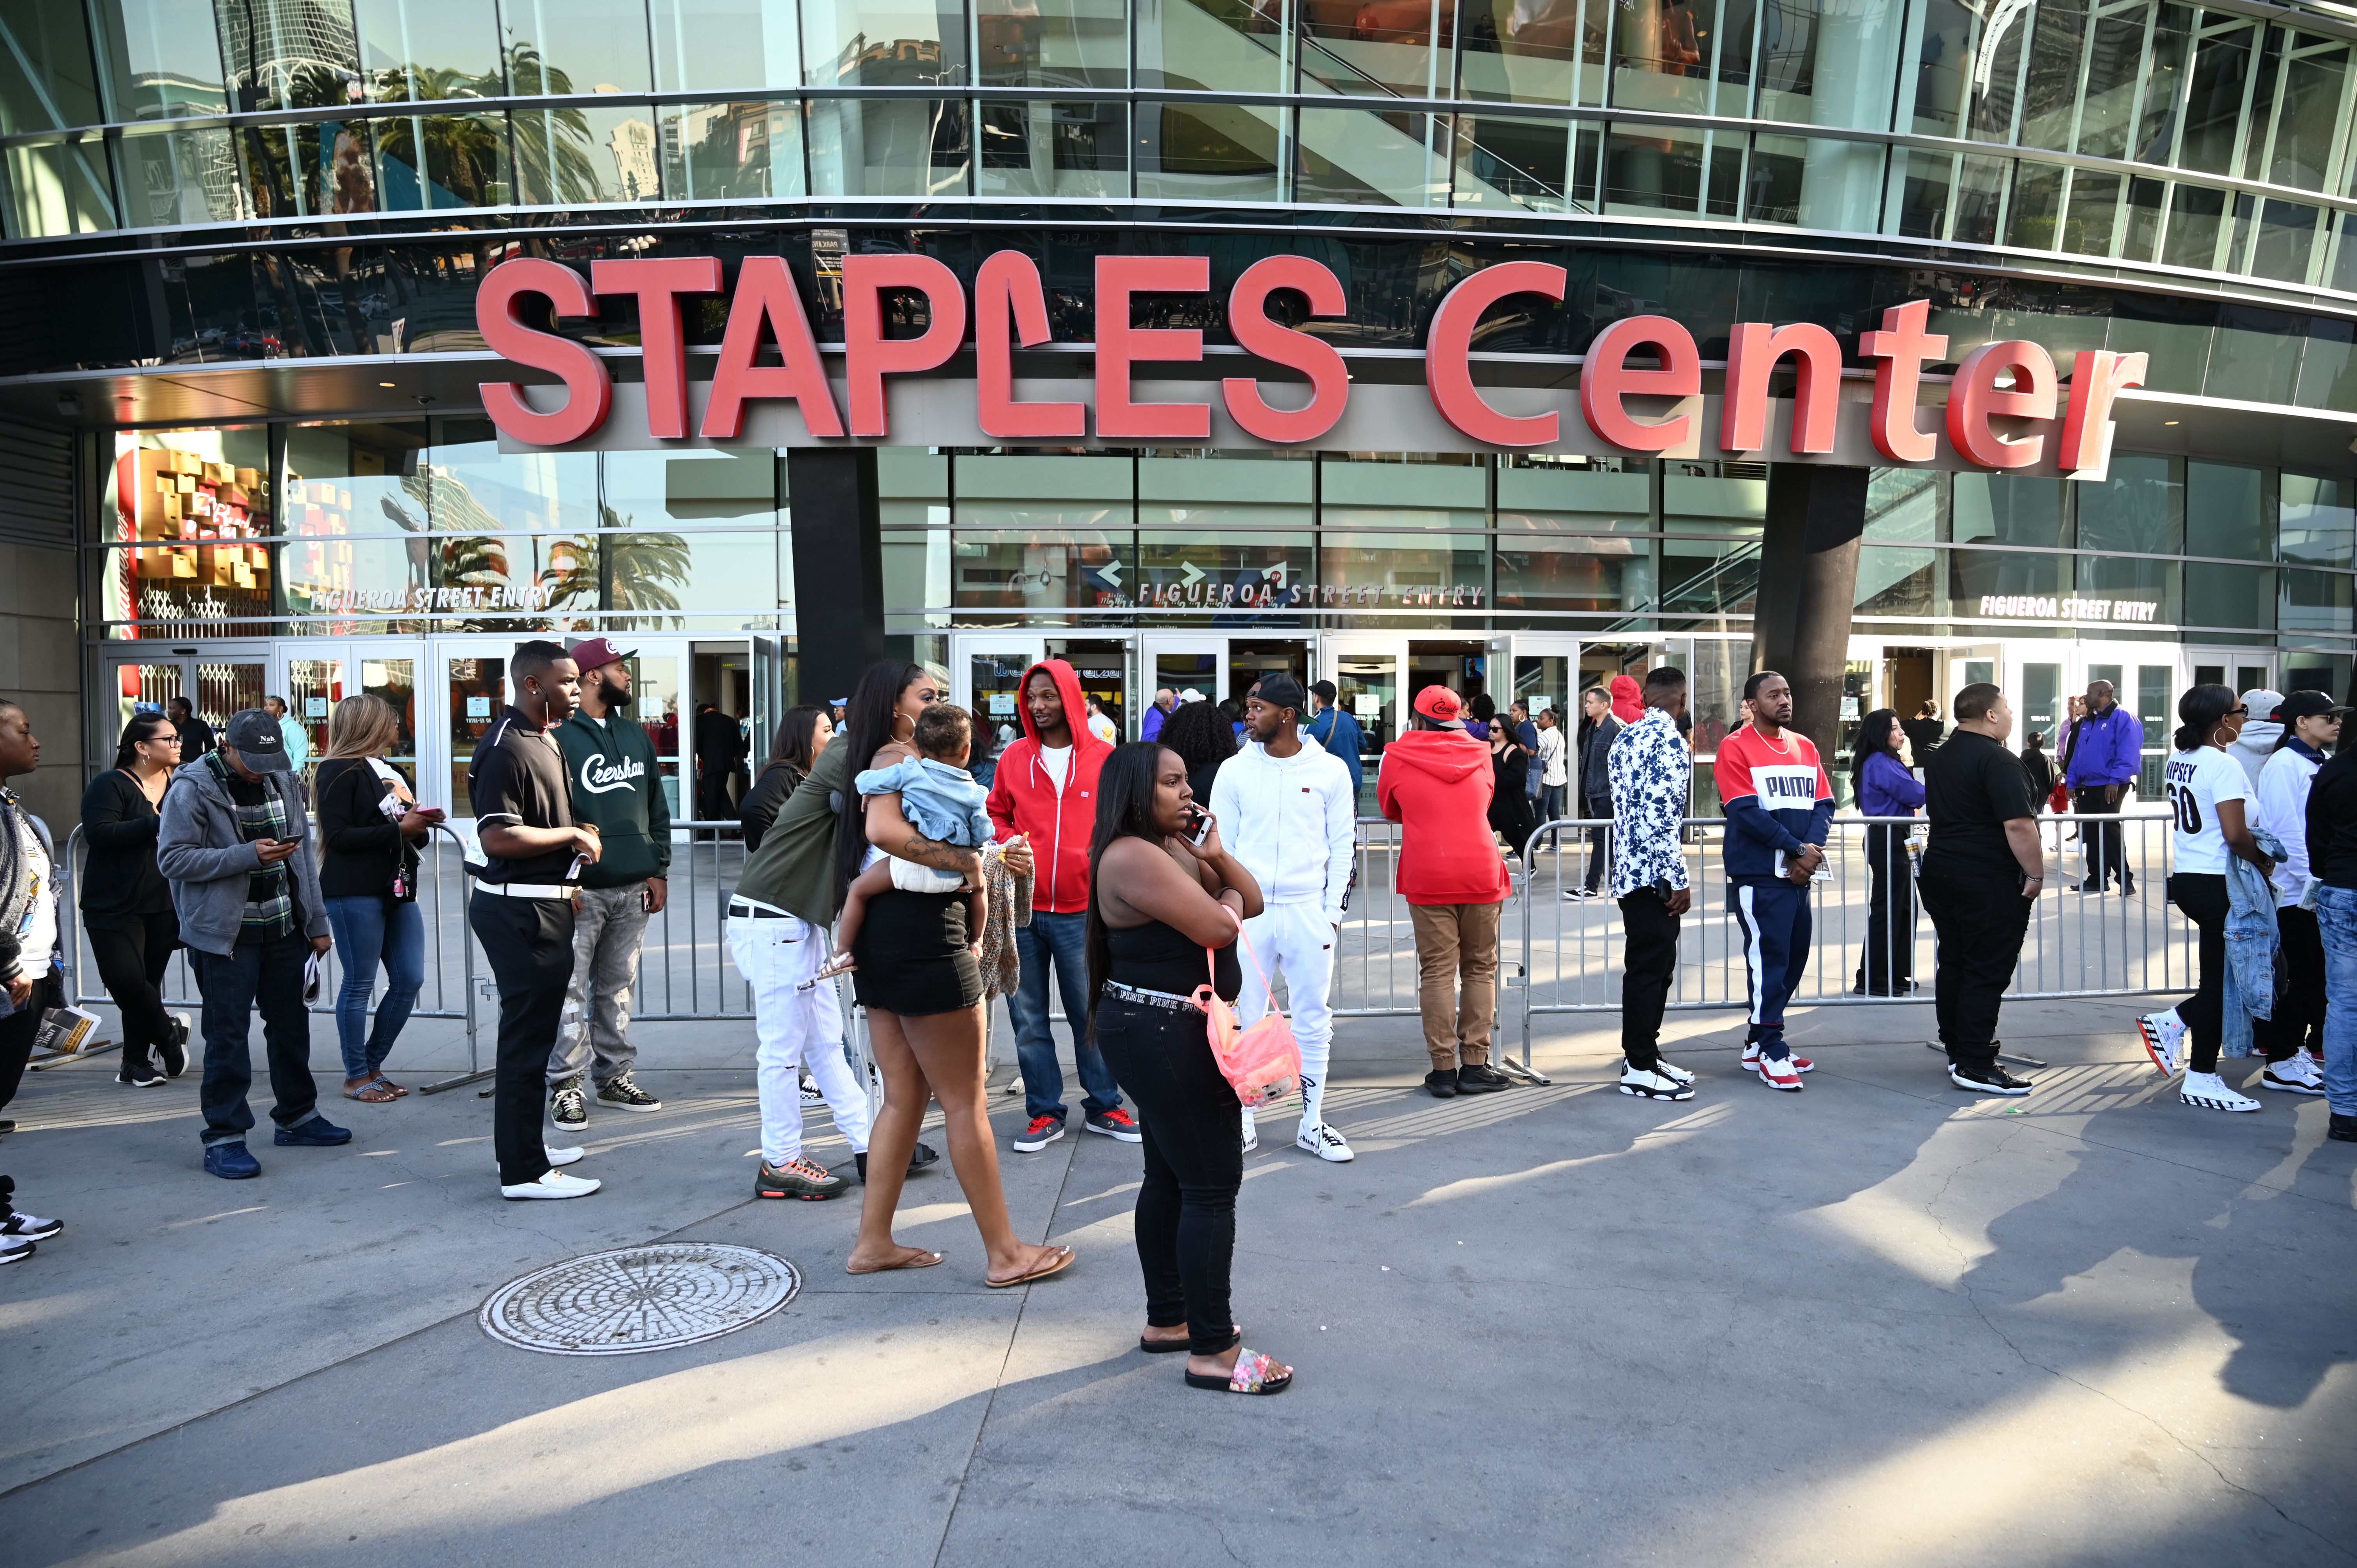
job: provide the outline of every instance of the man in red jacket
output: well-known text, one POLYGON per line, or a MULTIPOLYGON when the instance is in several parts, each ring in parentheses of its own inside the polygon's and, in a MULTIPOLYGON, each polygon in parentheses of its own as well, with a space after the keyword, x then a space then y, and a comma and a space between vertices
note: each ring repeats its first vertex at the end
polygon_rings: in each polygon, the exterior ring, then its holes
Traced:
POLYGON ((1394 740, 1383 754, 1376 795, 1380 811, 1403 827, 1396 876, 1398 892, 1411 908, 1419 969, 1419 1003, 1432 1068, 1424 1083, 1436 1098, 1502 1090, 1511 1081, 1489 1065, 1495 1012, 1501 911, 1512 884, 1487 819, 1495 779, 1489 748, 1467 734, 1458 695, 1436 684, 1417 693, 1413 706, 1420 720, 1415 729, 1394 740))
POLYGON ((1064 1133, 1063 1080, 1049 1025, 1049 967, 1054 966, 1082 1088, 1085 1129, 1133 1144, 1142 1140, 1135 1120, 1123 1109, 1115 1079, 1089 1036, 1085 931, 1091 877, 1089 853, 1095 824, 1099 775, 1113 747, 1087 728, 1085 701, 1075 671, 1063 660, 1049 660, 1029 667, 1019 688, 1024 736, 1007 745, 997 761, 986 807, 1001 842, 1021 835, 1029 842, 1037 866, 1031 923, 1015 933, 1020 969, 1019 989, 1009 998, 1028 1121, 1011 1146, 1018 1152, 1037 1152, 1064 1133))

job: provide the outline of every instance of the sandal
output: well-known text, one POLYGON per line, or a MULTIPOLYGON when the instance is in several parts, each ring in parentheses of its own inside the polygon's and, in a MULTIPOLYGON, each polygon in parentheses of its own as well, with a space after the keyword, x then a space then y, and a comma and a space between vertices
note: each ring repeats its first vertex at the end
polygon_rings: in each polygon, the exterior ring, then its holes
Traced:
POLYGON ((1294 1379, 1290 1370, 1281 1377, 1270 1378, 1269 1371, 1275 1363, 1266 1355, 1245 1348, 1241 1351, 1232 1372, 1225 1378, 1189 1371, 1184 1375, 1189 1387, 1250 1395, 1272 1395, 1286 1391, 1294 1379))
MULTIPOLYGON (((1151 1340, 1141 1336, 1139 1348, 1146 1354, 1162 1354, 1184 1352, 1190 1348, 1190 1342, 1187 1339, 1158 1341, 1151 1340)), ((1242 1328, 1238 1325, 1233 1331, 1240 1337, 1242 1328)))
POLYGON ((931 1267, 942 1262, 944 1254, 941 1252, 913 1250, 901 1262, 866 1268, 855 1267, 846 1262, 845 1273, 858 1275, 931 1267))
POLYGON ((1076 1260, 1076 1254, 1069 1245, 1052 1249, 1048 1262, 1030 1271, 1012 1278, 1002 1280, 990 1278, 986 1273, 985 1283, 989 1288, 1009 1288, 1050 1276, 1066 1269, 1076 1260))
POLYGON ((395 1083, 380 1071, 371 1075, 375 1082, 392 1090, 396 1097, 406 1097, 410 1092, 407 1089, 395 1083))
POLYGON ((856 970, 858 966, 849 950, 834 954, 810 979, 797 984, 797 991, 810 991, 822 982, 830 981, 844 973, 856 970))
POLYGON ((359 1088, 348 1081, 343 1090, 344 1097, 350 1100, 371 1103, 387 1103, 400 1097, 390 1086, 376 1079, 358 1080, 359 1088))

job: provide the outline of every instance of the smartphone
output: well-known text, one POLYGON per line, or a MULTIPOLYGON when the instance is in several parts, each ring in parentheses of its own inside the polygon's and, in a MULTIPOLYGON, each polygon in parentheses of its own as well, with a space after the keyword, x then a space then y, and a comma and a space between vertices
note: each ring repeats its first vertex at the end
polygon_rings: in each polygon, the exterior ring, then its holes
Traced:
POLYGON ((1211 832, 1213 821, 1211 814, 1199 807, 1190 805, 1189 810, 1194 812, 1193 824, 1189 833, 1189 842, 1199 846, 1204 843, 1211 832))

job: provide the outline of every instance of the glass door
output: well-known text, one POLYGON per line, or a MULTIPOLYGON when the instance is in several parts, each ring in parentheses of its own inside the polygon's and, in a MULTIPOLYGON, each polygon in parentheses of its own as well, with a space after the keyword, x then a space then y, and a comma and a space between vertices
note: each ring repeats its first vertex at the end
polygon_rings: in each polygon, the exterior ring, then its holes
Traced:
POLYGON ((1192 633, 1146 633, 1143 638, 1141 659, 1141 684, 1151 702, 1156 692, 1168 689, 1180 702, 1198 699, 1217 703, 1228 694, 1223 679, 1226 672, 1227 638, 1192 633))
POLYGON ((1512 667, 1512 699, 1525 704, 1534 723, 1540 712, 1554 711, 1559 718, 1575 713, 1577 693, 1572 687, 1580 664, 1580 645, 1576 638, 1559 634, 1514 633, 1510 640, 1512 667))
POLYGON ((287 703, 286 721, 298 727, 307 743, 303 752, 307 782, 316 777, 317 765, 328 749, 333 709, 347 695, 346 683, 350 669, 345 646, 331 644, 324 647, 307 642, 282 644, 277 650, 279 670, 274 689, 287 703))
POLYGON ((1135 731, 1129 697, 1134 644, 1128 637, 1100 637, 1082 639, 1047 639, 1044 656, 1067 660, 1073 668, 1085 698, 1096 703, 1098 721, 1092 724, 1101 733, 1109 726, 1115 743, 1135 738, 1135 731))
POLYGON ((504 638, 490 641, 452 639, 436 639, 433 663, 437 689, 435 726, 439 755, 430 779, 421 779, 420 792, 429 804, 442 805, 452 819, 471 821, 474 815, 466 779, 477 743, 492 729, 508 700, 506 670, 515 639, 504 638))
MULTIPOLYGON (((249 646, 233 645, 164 650, 150 648, 110 650, 103 655, 103 675, 110 699, 94 707, 95 722, 102 733, 93 736, 95 756, 102 767, 112 762, 124 724, 142 710, 167 711, 171 700, 186 697, 196 715, 217 736, 231 716, 241 710, 260 708, 268 693, 269 644, 259 643, 249 646)), ((204 748, 184 747, 184 760, 193 760, 204 748)))
MULTIPOLYGON (((640 639, 625 637, 619 639, 632 656, 623 660, 631 676, 631 699, 625 716, 641 725, 655 750, 667 808, 674 821, 692 819, 680 780, 686 776, 683 746, 691 739, 690 727, 683 724, 683 682, 690 660, 690 646, 684 641, 640 639)), ((757 722, 751 737, 754 771, 768 755, 777 719, 771 716, 767 733, 757 722)), ((757 682, 748 704, 759 718, 761 703, 757 682)))
POLYGON ((996 749, 1022 736, 1019 685, 1025 671, 1045 658, 1044 639, 1007 633, 955 634, 952 639, 951 668, 952 700, 979 715, 991 726, 996 749))
POLYGON ((1362 733, 1361 815, 1375 814, 1374 794, 1383 751, 1405 726, 1406 639, 1381 635, 1344 634, 1325 636, 1319 648, 1321 678, 1335 682, 1337 703, 1354 716, 1362 733))

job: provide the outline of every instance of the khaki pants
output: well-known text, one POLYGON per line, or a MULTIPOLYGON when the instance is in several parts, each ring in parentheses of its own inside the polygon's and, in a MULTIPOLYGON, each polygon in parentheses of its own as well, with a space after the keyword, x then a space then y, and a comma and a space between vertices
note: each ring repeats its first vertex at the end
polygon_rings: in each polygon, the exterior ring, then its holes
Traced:
POLYGON ((1489 1063, 1495 1013, 1501 903, 1411 906, 1419 974, 1419 1004, 1428 1050, 1435 1071, 1489 1063))

